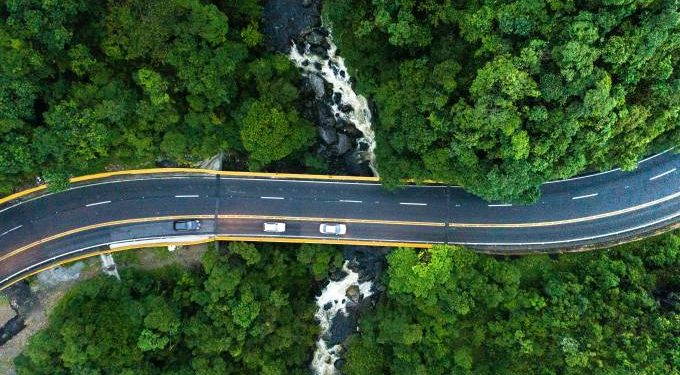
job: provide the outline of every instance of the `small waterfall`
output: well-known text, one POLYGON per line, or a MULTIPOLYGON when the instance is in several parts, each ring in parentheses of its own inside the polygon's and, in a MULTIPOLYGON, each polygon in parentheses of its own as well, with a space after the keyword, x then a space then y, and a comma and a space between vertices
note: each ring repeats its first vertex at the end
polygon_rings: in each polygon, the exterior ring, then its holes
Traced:
POLYGON ((306 42, 302 51, 293 43, 289 57, 306 75, 316 74, 332 85, 333 91, 331 109, 335 117, 351 123, 364 135, 357 140, 357 149, 362 160, 366 160, 375 177, 378 176, 375 158, 375 137, 371 122, 371 113, 366 98, 355 93, 352 87, 350 78, 343 58, 336 55, 337 47, 332 41, 330 31, 323 41, 329 46, 327 50, 327 57, 318 55, 310 51, 310 44, 306 42))
POLYGON ((341 345, 334 345, 329 348, 327 342, 330 338, 330 332, 333 320, 339 312, 345 316, 348 314, 347 309, 348 305, 355 304, 363 298, 369 297, 372 293, 372 282, 368 281, 359 283, 359 274, 348 267, 349 262, 345 261, 342 269, 347 275, 338 281, 331 281, 316 300, 318 308, 315 318, 320 322, 321 334, 317 342, 315 351, 311 366, 315 375, 333 375, 338 373, 334 365, 343 349, 341 345), (357 295, 352 296, 347 291, 353 288, 359 291, 357 295))

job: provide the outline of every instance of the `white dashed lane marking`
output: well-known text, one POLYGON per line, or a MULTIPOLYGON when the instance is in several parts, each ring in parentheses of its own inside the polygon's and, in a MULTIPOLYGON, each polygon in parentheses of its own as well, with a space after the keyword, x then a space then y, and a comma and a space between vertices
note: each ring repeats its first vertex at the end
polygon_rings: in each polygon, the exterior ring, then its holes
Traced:
POLYGON ((93 203, 91 203, 84 206, 89 207, 95 206, 107 204, 111 203, 110 199, 109 201, 105 201, 93 203))
POLYGON ((590 194, 579 196, 573 197, 570 199, 575 200, 587 198, 594 197, 599 195, 599 193, 592 193, 594 194, 590 194))
POLYGON ((654 176, 648 179, 651 181, 662 177, 672 173, 676 171, 677 169, 678 168, 674 168, 670 170, 662 173, 658 175, 654 176))

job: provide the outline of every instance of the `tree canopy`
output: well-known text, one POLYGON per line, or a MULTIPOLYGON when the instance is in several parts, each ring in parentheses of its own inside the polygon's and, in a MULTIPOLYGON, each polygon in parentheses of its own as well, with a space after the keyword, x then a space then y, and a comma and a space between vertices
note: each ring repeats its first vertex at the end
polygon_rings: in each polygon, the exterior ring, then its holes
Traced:
POLYGON ((71 175, 100 170, 111 165, 134 167, 153 165, 160 158, 179 164, 195 163, 224 150, 232 160, 246 160, 251 169, 259 169, 307 149, 313 141, 313 127, 296 110, 298 71, 285 56, 268 53, 260 29, 261 6, 258 0, 215 2, 184 0, 83 1, 0 0, 0 194, 7 193, 29 179, 50 174, 71 175))
POLYGON ((474 253, 461 248, 440 246, 422 252, 402 247, 388 255, 389 268, 384 281, 388 288, 376 311, 362 317, 361 332, 352 342, 344 370, 347 375, 390 374, 648 374, 673 374, 680 370, 680 319, 680 232, 604 251, 551 257, 540 255, 517 258, 495 257, 474 253))
POLYGON ((396 184, 401 178, 430 179, 463 186, 475 194, 491 200, 532 200, 538 196, 538 186, 546 180, 564 178, 586 171, 620 166, 630 170, 646 153, 680 142, 680 76, 677 68, 680 62, 680 15, 676 0, 574 1, 510 0, 498 1, 324 0, 324 13, 361 93, 372 97, 378 107, 377 152, 379 173, 387 183, 396 184))
POLYGON ((48 327, 31 338, 29 345, 15 361, 19 374, 123 374, 127 375, 148 374, 263 374, 270 375, 307 374, 318 329, 313 317, 316 310, 313 297, 318 292, 315 277, 327 274, 330 267, 338 266, 338 251, 329 246, 307 245, 298 254, 292 246, 260 245, 245 243, 230 243, 224 255, 214 249, 203 256, 201 270, 195 271, 172 266, 151 271, 127 269, 121 273, 122 282, 103 276, 80 283, 67 293, 50 315, 48 327))

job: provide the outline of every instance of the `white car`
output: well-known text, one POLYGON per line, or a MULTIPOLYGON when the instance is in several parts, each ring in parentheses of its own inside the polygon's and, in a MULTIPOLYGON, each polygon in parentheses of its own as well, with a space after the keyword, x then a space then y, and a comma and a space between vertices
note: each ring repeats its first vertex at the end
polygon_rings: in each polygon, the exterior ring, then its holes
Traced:
POLYGON ((319 229, 322 234, 344 235, 346 232, 346 225, 337 223, 333 224, 327 224, 325 223, 320 225, 319 229))
POLYGON ((265 222, 263 226, 263 228, 264 232, 281 233, 285 232, 286 228, 286 227, 285 223, 275 222, 265 222))

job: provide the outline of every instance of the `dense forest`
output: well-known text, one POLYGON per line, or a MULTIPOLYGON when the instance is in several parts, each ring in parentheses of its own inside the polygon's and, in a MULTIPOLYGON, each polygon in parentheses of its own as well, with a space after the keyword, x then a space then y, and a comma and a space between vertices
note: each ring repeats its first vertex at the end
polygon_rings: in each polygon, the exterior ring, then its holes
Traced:
POLYGON ((357 84, 359 92, 372 98, 377 105, 377 159, 382 180, 394 185, 400 178, 429 179, 465 186, 469 191, 488 199, 536 199, 541 181, 568 177, 584 171, 620 166, 629 169, 648 152, 680 142, 680 14, 677 0, 560 1, 524 0, 491 1, 414 0, 396 1, 370 0, 325 0, 324 17, 357 84))
MULTIPOLYGON (((368 97, 375 111, 377 166, 383 183, 393 186, 404 178, 456 184, 487 200, 536 200, 541 182, 619 166, 630 170, 643 155, 680 143, 680 11, 677 0, 461 0, 323 0, 323 20, 347 61, 357 92, 368 97)), ((195 164, 223 151, 230 169, 268 170, 324 168, 325 162, 310 150, 316 139, 314 124, 302 115, 302 75, 285 54, 274 53, 262 32, 264 0, 0 0, 0 197, 41 178, 61 187, 67 177, 106 169, 195 164)), ((379 282, 386 289, 361 319, 360 332, 352 337, 342 371, 348 375, 505 374, 679 374, 680 362, 680 231, 600 252, 566 255, 519 257, 486 256, 458 247, 438 246, 428 250, 396 249, 387 256, 387 269, 379 282)), ((123 269, 121 282, 102 276, 75 285, 51 313, 48 326, 34 337, 15 362, 19 375, 113 374, 266 374, 307 374, 318 330, 313 302, 329 273, 339 271, 343 258, 339 249, 330 246, 229 243, 205 253, 199 270, 174 266, 151 270, 123 269)))
POLYGON ((114 374, 118 375, 169 374, 179 375, 200 374, 219 374, 308 375, 309 362, 318 330, 314 317, 315 280, 326 276, 330 267, 339 267, 341 255, 334 247, 306 245, 296 249, 290 246, 230 243, 225 255, 212 250, 203 256, 201 270, 191 270, 173 266, 152 271, 136 271, 130 268, 121 274, 122 282, 103 276, 80 283, 65 296, 51 314, 49 327, 31 338, 30 345, 16 361, 18 373, 35 375, 76 374, 114 374))
MULTIPOLYGON (((344 370, 347 375, 407 374, 676 374, 680 367, 680 232, 600 252, 516 258, 481 255, 458 247, 437 247, 431 250, 398 249, 388 255, 388 269, 382 282, 387 288, 376 309, 366 312, 361 321, 361 331, 351 340, 344 370)), ((194 271, 170 267, 153 271, 124 271, 121 282, 102 276, 82 283, 70 290, 50 316, 50 326, 34 336, 16 363, 19 374, 307 374, 317 328, 313 318, 313 298, 321 284, 313 283, 339 267, 343 258, 334 247, 230 243, 224 253, 212 251, 203 256, 202 269, 194 271)))
MULTIPOLYGON (((158 159, 186 165, 225 151, 233 169, 243 168, 258 169, 296 153, 303 153, 314 140, 314 129, 296 110, 298 71, 285 55, 268 53, 261 32, 261 2, 256 0, 218 1, 214 4, 197 0, 146 0, 112 1, 63 0, 55 1, 26 0, 22 1, 0 0, 0 195, 40 175, 58 182, 67 176, 102 170, 111 165, 125 167, 153 166, 158 159)), ((293 160, 305 160, 304 155, 296 155, 293 160)))
POLYGON ((453 247, 437 247, 430 251, 416 252, 410 249, 397 249, 388 256, 387 293, 375 313, 365 317, 361 325, 362 333, 352 342, 345 371, 347 375, 392 374, 492 374, 496 375, 527 374, 679 374, 680 367, 680 231, 672 234, 600 252, 562 255, 556 257, 534 256, 512 259, 486 256, 453 247))
MULTIPOLYGON (((532 200, 538 196, 538 186, 546 180, 569 177, 582 172, 619 166, 630 169, 645 154, 680 142, 680 77, 676 69, 680 60, 680 16, 676 0, 566 1, 410 1, 324 0, 324 19, 346 58, 358 91, 375 103, 378 168, 384 183, 394 186, 400 179, 433 180, 465 186, 470 192, 490 200, 532 200)), ((323 165, 308 148, 315 141, 314 127, 300 113, 299 73, 285 55, 272 53, 262 33, 262 0, 203 1, 199 0, 60 1, 0 0, 0 194, 5 194, 39 176, 58 182, 65 177, 109 168, 152 166, 159 161, 188 166, 225 150, 230 169, 275 170, 323 165)))

